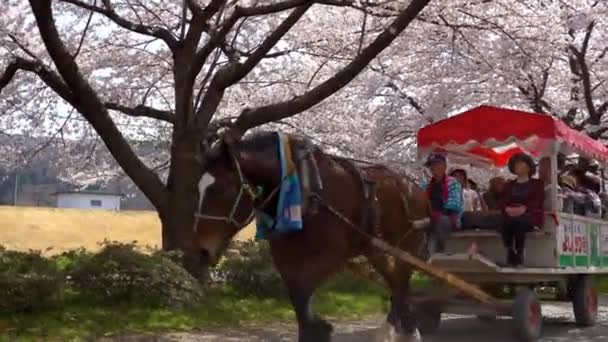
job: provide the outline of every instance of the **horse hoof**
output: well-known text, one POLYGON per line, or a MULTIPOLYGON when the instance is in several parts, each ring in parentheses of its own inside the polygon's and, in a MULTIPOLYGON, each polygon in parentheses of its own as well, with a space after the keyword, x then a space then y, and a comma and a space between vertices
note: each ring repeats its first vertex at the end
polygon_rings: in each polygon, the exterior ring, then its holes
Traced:
POLYGON ((323 320, 319 320, 310 323, 305 326, 300 332, 298 342, 330 342, 333 329, 331 324, 323 320))
POLYGON ((394 326, 386 321, 378 330, 372 340, 374 342, 421 342, 422 340, 419 332, 417 329, 412 333, 408 334, 398 333, 394 326))

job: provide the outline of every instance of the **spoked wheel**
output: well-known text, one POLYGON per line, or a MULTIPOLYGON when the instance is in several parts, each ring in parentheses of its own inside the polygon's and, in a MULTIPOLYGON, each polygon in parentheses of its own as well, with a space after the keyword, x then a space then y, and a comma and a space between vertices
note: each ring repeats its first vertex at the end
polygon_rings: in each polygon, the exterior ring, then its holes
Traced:
POLYGON ((598 308, 598 296, 593 284, 593 278, 588 275, 582 275, 574 281, 573 286, 572 301, 575 318, 578 325, 586 327, 595 325, 598 308))
POLYGON ((514 322, 517 334, 522 341, 535 341, 541 336, 542 326, 542 314, 541 305, 534 291, 526 289, 517 294, 513 303, 512 312, 514 322))
POLYGON ((440 307, 436 303, 430 302, 427 302, 419 304, 417 312, 418 322, 418 328, 419 332, 423 335, 429 335, 435 333, 439 329, 441 322, 441 312, 440 307))

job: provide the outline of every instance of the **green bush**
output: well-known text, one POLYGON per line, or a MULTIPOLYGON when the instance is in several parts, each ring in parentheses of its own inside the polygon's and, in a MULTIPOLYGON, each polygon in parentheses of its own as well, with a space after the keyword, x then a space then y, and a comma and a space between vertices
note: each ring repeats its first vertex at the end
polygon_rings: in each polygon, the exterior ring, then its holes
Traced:
POLYGON ((110 243, 106 242, 103 249, 98 253, 90 257, 82 256, 75 258, 80 261, 69 268, 70 281, 75 290, 93 300, 104 304, 129 303, 138 303, 152 306, 171 307, 182 307, 199 302, 203 296, 203 289, 199 282, 184 269, 162 253, 143 254, 135 249, 135 244, 110 243))
POLYGON ((231 288, 241 295, 261 297, 281 297, 286 295, 286 290, 283 284, 281 277, 275 269, 273 264, 269 246, 267 242, 245 241, 240 242, 233 242, 231 249, 234 253, 228 253, 222 262, 213 271, 216 277, 221 279, 231 288))
POLYGON ((56 264, 60 271, 61 271, 65 274, 70 274, 74 269, 76 267, 92 258, 94 254, 85 250, 84 248, 76 249, 64 252, 58 255, 52 257, 52 259, 56 264))
POLYGON ((24 252, 8 251, 0 246, 0 310, 13 312, 30 310, 43 308, 55 305, 60 303, 63 297, 64 283, 64 278, 54 262, 41 256, 37 251, 24 252))

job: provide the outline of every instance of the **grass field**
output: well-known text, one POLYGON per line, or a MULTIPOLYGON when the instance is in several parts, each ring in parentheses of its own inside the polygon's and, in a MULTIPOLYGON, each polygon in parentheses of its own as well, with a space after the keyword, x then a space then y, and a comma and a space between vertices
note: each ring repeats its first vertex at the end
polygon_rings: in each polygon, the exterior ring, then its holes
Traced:
MULTIPOLYGON (((127 242, 137 241, 140 246, 161 246, 161 226, 156 212, 150 211, 122 211, 118 212, 95 210, 31 207, 18 207, 0 206, 0 244, 9 249, 18 250, 40 250, 47 255, 60 253, 67 250, 83 247, 94 252, 99 249, 98 243, 105 239, 114 241, 127 242)), ((251 225, 237 235, 238 240, 253 239, 255 226, 251 225)))
MULTIPOLYGON (((135 333, 152 333, 166 331, 178 331, 227 326, 234 328, 241 326, 265 324, 269 322, 294 322, 295 315, 287 298, 270 298, 244 297, 227 288, 221 288, 209 292, 204 302, 194 308, 181 310, 151 308, 136 304, 109 306, 92 305, 81 299, 66 302, 65 307, 34 313, 0 314, 0 342, 7 341, 72 341, 93 340, 98 337, 135 333)), ((354 288, 341 288, 340 283, 324 287, 318 294, 315 306, 319 313, 326 317, 336 319, 356 319, 386 311, 387 299, 383 290, 368 284, 354 288)))

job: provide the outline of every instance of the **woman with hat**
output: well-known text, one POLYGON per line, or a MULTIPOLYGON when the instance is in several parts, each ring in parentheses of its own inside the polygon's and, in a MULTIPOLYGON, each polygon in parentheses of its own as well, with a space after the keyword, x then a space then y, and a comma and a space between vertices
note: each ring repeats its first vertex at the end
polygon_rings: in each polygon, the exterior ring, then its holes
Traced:
POLYGON ((507 264, 513 266, 518 266, 523 265, 524 261, 525 233, 532 231, 536 227, 542 227, 544 215, 543 207, 544 197, 544 187, 542 181, 531 178, 536 172, 536 167, 532 158, 528 154, 520 153, 513 156, 509 161, 509 170, 517 177, 506 184, 501 201, 501 210, 503 214, 502 236, 507 252, 507 264))

